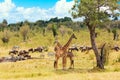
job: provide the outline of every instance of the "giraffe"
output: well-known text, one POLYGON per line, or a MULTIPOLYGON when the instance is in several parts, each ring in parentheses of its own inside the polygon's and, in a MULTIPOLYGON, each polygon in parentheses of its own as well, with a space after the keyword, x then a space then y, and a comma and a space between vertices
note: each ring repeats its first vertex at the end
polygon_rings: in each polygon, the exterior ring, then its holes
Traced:
MULTIPOLYGON (((67 57, 69 57, 71 63, 69 69, 75 68, 74 67, 74 63, 73 56, 74 56, 71 49, 71 51, 68 50, 67 53, 67 57)), ((57 43, 54 49, 55 53, 56 52, 62 48, 62 45, 57 41, 55 42, 57 43)), ((60 57, 60 54, 57 54, 58 57, 60 57)), ((55 65, 54 64, 54 66, 55 66, 55 65)))
MULTIPOLYGON (((58 68, 58 64, 57 66, 59 58, 62 57, 63 70, 64 69, 66 68, 66 61, 67 63, 66 59, 67 55, 67 50, 73 38, 77 39, 75 35, 73 34, 72 34, 67 43, 63 46, 57 41, 57 43, 54 49, 55 53, 56 51, 55 55, 54 68, 57 69, 58 68)), ((73 59, 72 62, 73 64, 73 59)))

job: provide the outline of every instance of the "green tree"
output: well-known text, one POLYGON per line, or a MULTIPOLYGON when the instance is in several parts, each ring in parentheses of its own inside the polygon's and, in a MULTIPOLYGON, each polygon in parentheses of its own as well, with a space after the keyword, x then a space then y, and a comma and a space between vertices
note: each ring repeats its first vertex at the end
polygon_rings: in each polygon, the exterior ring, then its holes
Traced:
POLYGON ((20 29, 21 34, 23 38, 23 41, 27 41, 25 40, 27 39, 30 28, 29 27, 27 24, 24 24, 20 29))
POLYGON ((75 0, 75 4, 73 6, 71 10, 71 15, 72 13, 73 18, 77 18, 84 17, 84 22, 88 28, 90 33, 91 44, 96 57, 96 61, 97 65, 96 66, 101 69, 104 69, 104 65, 103 62, 100 57, 102 57, 99 54, 96 44, 95 37, 95 31, 96 27, 97 27, 104 22, 105 22, 109 21, 109 17, 113 15, 113 14, 117 16, 119 15, 113 11, 116 10, 120 7, 119 6, 118 1, 120 0, 75 0), (103 8, 106 10, 101 9, 103 8))
POLYGON ((0 31, 4 31, 4 28, 7 27, 7 23, 8 24, 6 19, 3 19, 2 23, 0 23, 0 31))
POLYGON ((6 19, 4 19, 2 23, 4 28, 5 26, 6 28, 7 24, 8 24, 6 19))
POLYGON ((10 39, 10 31, 6 30, 4 30, 3 35, 1 39, 3 43, 8 43, 10 39))
POLYGON ((54 36, 55 38, 58 34, 57 31, 57 27, 54 23, 52 26, 53 37, 54 36))

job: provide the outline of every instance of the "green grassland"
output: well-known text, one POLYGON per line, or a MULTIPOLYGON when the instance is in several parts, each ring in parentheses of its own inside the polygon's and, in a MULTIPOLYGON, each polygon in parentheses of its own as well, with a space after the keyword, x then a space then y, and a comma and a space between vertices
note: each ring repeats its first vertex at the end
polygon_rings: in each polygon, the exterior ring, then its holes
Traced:
MULTIPOLYGON (((5 44, 0 40, 0 57, 9 56, 8 53, 10 49, 11 51, 12 46, 16 45, 20 46, 21 51, 23 49, 25 49, 26 50, 30 48, 35 48, 39 46, 46 46, 49 48, 48 52, 37 53, 31 53, 29 54, 33 57, 35 57, 38 59, 30 59, 21 61, 13 62, 6 62, 0 63, 0 80, 120 80, 120 60, 119 62, 120 56, 120 51, 117 52, 112 50, 110 52, 109 60, 109 64, 105 66, 105 70, 100 70, 93 68, 96 66, 95 57, 95 56, 92 50, 89 53, 78 51, 79 52, 75 51, 73 52, 75 56, 74 58, 75 62, 75 68, 73 69, 62 70, 62 61, 60 58, 59 62, 59 66, 58 70, 56 70, 53 68, 54 56, 50 57, 47 56, 47 53, 50 52, 54 52, 54 38, 51 31, 48 31, 44 37, 42 34, 42 32, 35 32, 37 33, 31 31, 29 34, 29 39, 25 42, 22 41, 22 37, 21 36, 17 37, 13 35, 17 34, 21 34, 18 32, 10 32, 10 39, 9 43, 5 44), (41 53, 45 55, 45 58, 40 58, 41 53)), ((110 43, 112 46, 116 44, 119 46, 120 46, 120 40, 116 41, 113 41, 113 35, 112 33, 108 33, 105 29, 98 29, 96 30, 99 34, 98 37, 96 39, 97 45, 99 46, 105 42, 110 43)), ((74 44, 79 45, 77 46, 86 45, 90 46, 91 44, 90 45, 89 31, 85 29, 83 29, 78 32, 76 31, 74 32, 77 37, 77 39, 74 39, 71 44, 71 46, 74 44)), ((67 34, 67 33, 62 37, 60 33, 58 33, 58 38, 60 43, 63 45, 67 42, 71 34, 67 34)), ((67 62, 67 68, 69 68, 70 62, 68 57, 67 62)), ((0 32, 0 39, 2 36, 3 32, 0 32)))

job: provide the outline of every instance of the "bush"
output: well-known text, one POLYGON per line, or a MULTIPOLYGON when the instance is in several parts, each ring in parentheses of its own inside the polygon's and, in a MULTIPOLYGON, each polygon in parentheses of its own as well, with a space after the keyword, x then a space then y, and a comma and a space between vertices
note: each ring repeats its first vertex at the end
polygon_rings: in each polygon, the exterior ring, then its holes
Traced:
POLYGON ((53 25, 52 28, 53 35, 54 37, 58 35, 57 30, 57 26, 53 25))
POLYGON ((26 23, 25 25, 23 25, 20 29, 21 34, 23 38, 23 41, 26 41, 27 39, 30 28, 29 27, 26 23))
POLYGON ((3 43, 8 43, 9 42, 9 38, 3 37, 1 39, 3 43))
POLYGON ((8 43, 10 39, 10 32, 8 30, 4 30, 3 35, 3 37, 1 39, 3 43, 8 43))

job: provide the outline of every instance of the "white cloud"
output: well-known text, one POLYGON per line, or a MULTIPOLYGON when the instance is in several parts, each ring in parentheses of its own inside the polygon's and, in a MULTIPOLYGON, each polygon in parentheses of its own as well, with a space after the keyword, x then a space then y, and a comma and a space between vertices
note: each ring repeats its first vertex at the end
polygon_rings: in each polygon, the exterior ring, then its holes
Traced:
POLYGON ((10 16, 8 15, 11 10, 15 7, 15 4, 10 1, 12 0, 5 0, 4 2, 0 3, 0 11, 1 15, 7 17, 5 16, 10 16))
POLYGON ((55 14, 59 15, 57 16, 62 16, 63 18, 64 15, 68 16, 69 14, 68 13, 69 11, 72 7, 74 3, 74 1, 68 2, 65 1, 67 0, 61 0, 57 2, 55 6, 55 14))
POLYGON ((48 9, 43 9, 39 7, 23 8, 25 7, 19 6, 21 7, 16 7, 16 5, 11 1, 13 0, 4 0, 4 2, 0 3, 0 14, 1 12, 0 17, 0 23, 3 19, 7 19, 7 20, 9 23, 14 22, 12 23, 25 20, 34 21, 42 19, 43 20, 47 20, 54 17, 59 17, 59 18, 67 16, 69 16, 70 18, 71 14, 70 16, 69 11, 74 3, 74 0, 69 2, 68 2, 65 0, 61 0, 57 1, 55 5, 52 7, 48 9))
POLYGON ((108 13, 108 14, 112 14, 112 12, 110 10, 109 6, 102 6, 101 8, 100 6, 100 11, 103 11, 104 13, 104 11, 108 13))

